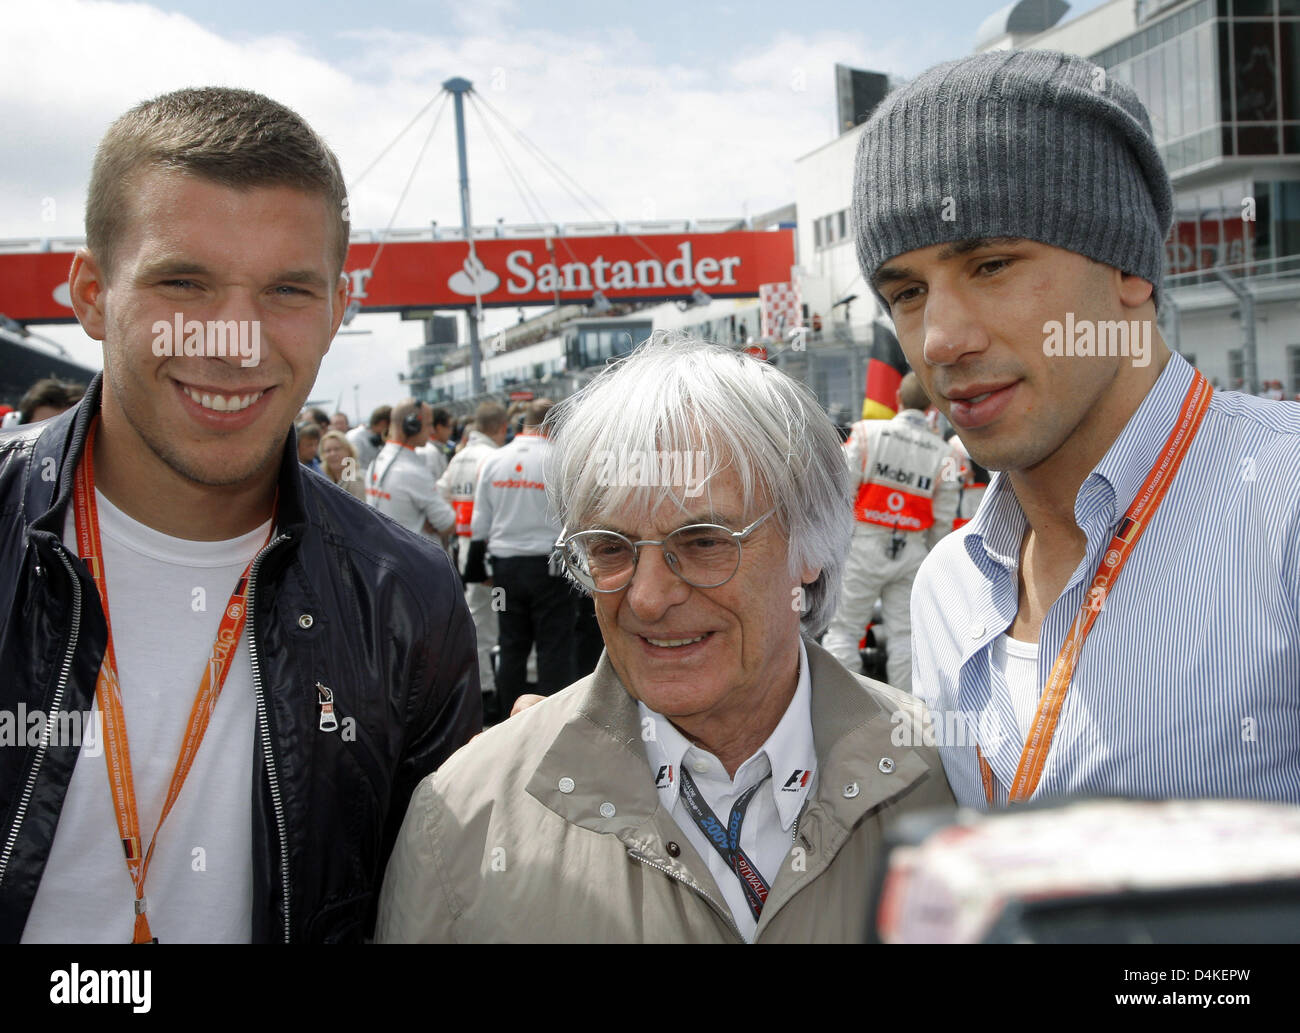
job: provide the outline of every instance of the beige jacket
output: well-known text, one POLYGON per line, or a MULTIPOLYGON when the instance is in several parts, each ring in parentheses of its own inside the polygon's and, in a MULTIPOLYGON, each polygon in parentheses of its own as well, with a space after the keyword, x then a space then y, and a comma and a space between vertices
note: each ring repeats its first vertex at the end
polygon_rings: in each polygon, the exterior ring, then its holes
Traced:
MULTIPOLYGON (((376 940, 440 942, 742 942, 709 869, 658 800, 644 749, 636 706, 604 654, 593 674, 476 738, 417 787, 392 855, 379 905, 376 940)), ((875 885, 885 822, 906 811, 955 805, 940 762, 933 748, 896 746, 905 728, 919 744, 922 706, 915 698, 882 683, 855 677, 815 643, 806 642, 812 689, 812 722, 819 768, 817 786, 797 824, 797 839, 775 879, 756 931, 755 942, 861 942, 875 885)))

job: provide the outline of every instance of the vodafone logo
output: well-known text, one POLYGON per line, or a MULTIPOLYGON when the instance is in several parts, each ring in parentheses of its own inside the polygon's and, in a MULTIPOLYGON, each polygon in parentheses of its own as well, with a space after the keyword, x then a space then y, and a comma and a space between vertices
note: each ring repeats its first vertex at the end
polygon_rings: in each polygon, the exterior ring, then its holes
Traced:
POLYGON ((515 469, 516 472, 522 472, 522 465, 521 463, 517 463, 515 469))
POLYGON ((1103 561, 1107 567, 1114 567, 1119 563, 1120 556, 1117 550, 1112 549, 1107 552, 1103 561))
POLYGON ((889 510, 893 512, 899 512, 903 509, 905 502, 903 495, 899 492, 893 492, 888 497, 886 503, 889 510))
POLYGON ((238 602, 229 604, 227 611, 228 617, 232 620, 238 620, 242 614, 243 610, 242 605, 238 602))

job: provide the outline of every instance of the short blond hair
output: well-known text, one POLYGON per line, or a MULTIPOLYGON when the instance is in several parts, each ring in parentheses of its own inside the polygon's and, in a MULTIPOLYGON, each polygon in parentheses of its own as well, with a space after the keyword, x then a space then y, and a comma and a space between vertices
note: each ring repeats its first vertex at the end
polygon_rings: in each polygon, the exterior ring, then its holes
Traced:
POLYGON ((327 431, 321 436, 320 443, 322 448, 327 441, 336 440, 340 442, 344 448, 346 454, 355 459, 357 455, 356 449, 343 432, 333 429, 327 431))
POLYGON ((143 102, 116 119, 101 141, 92 168, 85 214, 86 242, 107 278, 111 279, 115 252, 131 212, 129 193, 140 169, 176 170, 233 189, 280 185, 323 196, 331 213, 331 228, 335 241, 336 272, 341 272, 346 260, 349 234, 346 218, 346 188, 337 158, 310 126, 293 110, 253 91, 219 87, 181 89, 143 102))

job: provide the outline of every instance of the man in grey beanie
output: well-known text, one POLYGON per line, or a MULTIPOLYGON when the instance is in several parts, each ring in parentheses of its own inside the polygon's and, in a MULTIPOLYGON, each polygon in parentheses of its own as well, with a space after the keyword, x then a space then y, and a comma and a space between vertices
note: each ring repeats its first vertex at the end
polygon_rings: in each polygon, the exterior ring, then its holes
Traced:
POLYGON ((886 98, 863 132, 857 157, 853 212, 863 276, 889 311, 908 360, 975 460, 997 472, 973 521, 937 545, 918 573, 912 596, 913 691, 928 703, 949 780, 960 803, 980 807, 1063 796, 1238 797, 1300 802, 1300 409, 1212 391, 1202 374, 1168 349, 1154 326, 1173 199, 1146 112, 1132 90, 1083 58, 1046 51, 1001 51, 938 66, 886 98))

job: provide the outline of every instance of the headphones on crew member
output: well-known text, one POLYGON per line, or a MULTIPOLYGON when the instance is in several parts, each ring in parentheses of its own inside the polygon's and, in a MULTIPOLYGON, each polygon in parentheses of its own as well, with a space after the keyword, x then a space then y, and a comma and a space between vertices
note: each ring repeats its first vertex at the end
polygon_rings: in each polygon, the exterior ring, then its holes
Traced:
MULTIPOLYGON (((400 425, 404 435, 408 439, 419 433, 424 428, 420 412, 421 407, 417 406, 416 410, 406 415, 402 420, 400 425)), ((377 488, 382 486, 388 474, 396 463, 395 455, 384 468, 382 474, 376 469, 372 469, 371 477, 373 486, 377 488)))
POLYGON ((419 433, 423 428, 423 424, 420 409, 422 407, 418 407, 403 418, 401 425, 402 430, 406 438, 412 437, 419 433))

